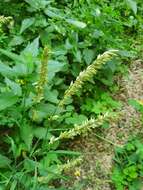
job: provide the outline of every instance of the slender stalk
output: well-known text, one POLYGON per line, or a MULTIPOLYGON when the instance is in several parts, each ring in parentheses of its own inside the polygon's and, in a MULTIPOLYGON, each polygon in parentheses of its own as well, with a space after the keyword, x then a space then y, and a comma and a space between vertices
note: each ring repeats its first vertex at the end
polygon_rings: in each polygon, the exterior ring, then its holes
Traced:
POLYGON ((44 96, 44 88, 47 82, 48 82, 47 80, 48 64, 48 55, 49 55, 48 51, 48 47, 45 47, 43 51, 43 53, 41 61, 41 66, 39 75, 39 77, 40 75, 39 80, 36 87, 37 94, 36 101, 38 103, 40 103, 41 99, 42 100, 44 96))

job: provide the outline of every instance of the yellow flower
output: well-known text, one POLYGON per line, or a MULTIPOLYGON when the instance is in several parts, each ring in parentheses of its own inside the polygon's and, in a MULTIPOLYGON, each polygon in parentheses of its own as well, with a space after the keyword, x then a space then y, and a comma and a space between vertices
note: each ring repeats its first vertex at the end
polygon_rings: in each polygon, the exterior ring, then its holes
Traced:
POLYGON ((76 177, 80 177, 81 176, 81 172, 78 170, 77 169, 74 173, 74 174, 76 177))
POLYGON ((16 82, 21 85, 23 85, 27 83, 22 79, 17 79, 16 82))

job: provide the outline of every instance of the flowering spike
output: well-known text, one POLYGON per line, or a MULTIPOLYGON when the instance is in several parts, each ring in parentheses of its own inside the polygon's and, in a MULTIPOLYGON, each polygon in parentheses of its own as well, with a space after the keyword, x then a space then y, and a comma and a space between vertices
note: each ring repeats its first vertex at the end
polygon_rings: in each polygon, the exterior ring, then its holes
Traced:
POLYGON ((60 101, 59 106, 63 107, 67 99, 73 95, 81 88, 85 81, 87 81, 91 79, 97 72, 102 66, 103 65, 108 61, 112 59, 112 57, 116 56, 117 54, 116 55, 117 50, 109 50, 111 51, 107 51, 102 54, 103 55, 98 55, 97 59, 90 65, 88 66, 86 70, 82 71, 76 79, 74 83, 72 82, 69 87, 65 92, 63 99, 60 101))
POLYGON ((111 117, 108 113, 104 114, 106 115, 100 116, 96 119, 91 118, 91 119, 84 122, 82 123, 84 124, 79 125, 75 125, 74 128, 71 129, 67 131, 61 133, 57 138, 53 136, 50 140, 50 144, 52 144, 57 141, 59 140, 66 139, 72 139, 77 136, 80 135, 87 135, 87 133, 91 131, 93 129, 98 127, 102 125, 104 121, 109 119, 111 117))
POLYGON ((48 66, 47 68, 48 60, 48 49, 46 46, 43 51, 43 53, 41 63, 40 73, 39 73, 40 75, 39 80, 36 87, 37 94, 36 101, 38 103, 43 99, 44 89, 45 86, 47 82, 47 78, 48 66))
POLYGON ((10 17, 0 16, 0 32, 2 32, 2 29, 1 29, 4 24, 8 24, 9 23, 11 27, 13 25, 13 21, 12 17, 10 17))

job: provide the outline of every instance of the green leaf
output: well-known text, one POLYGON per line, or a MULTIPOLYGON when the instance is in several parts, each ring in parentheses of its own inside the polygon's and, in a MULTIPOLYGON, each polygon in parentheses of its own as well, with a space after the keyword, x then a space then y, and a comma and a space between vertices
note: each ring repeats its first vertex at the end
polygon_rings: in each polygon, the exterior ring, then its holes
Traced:
POLYGON ((25 55, 25 54, 28 55, 33 55, 31 56, 36 57, 38 55, 39 51, 39 37, 36 38, 29 44, 27 46, 23 51, 22 53, 25 55))
POLYGON ((86 23, 79 21, 71 19, 66 19, 66 22, 75 26, 82 29, 86 27, 87 26, 86 23))
POLYGON ((0 168, 5 168, 9 166, 11 162, 12 161, 5 156, 1 154, 0 155, 0 168))
POLYGON ((80 50, 76 50, 75 52, 74 50, 74 55, 76 59, 77 62, 81 62, 82 58, 81 51, 80 50))
POLYGON ((32 25, 33 25, 34 21, 35 23, 35 18, 31 18, 33 17, 25 19, 22 21, 22 24, 20 30, 20 34, 21 34, 28 28, 32 25))
POLYGON ((35 169, 39 164, 39 163, 33 160, 31 160, 27 158, 24 160, 24 169, 27 171, 31 172, 35 170, 35 169))
POLYGON ((18 96, 15 95, 11 92, 6 92, 1 94, 0 95, 0 111, 1 111, 15 104, 18 100, 18 96))
POLYGON ((87 118, 86 116, 81 114, 79 115, 76 113, 74 113, 72 117, 66 118, 65 122, 68 124, 81 124, 88 119, 87 118))
POLYGON ((14 63, 19 63, 24 62, 24 61, 23 57, 20 56, 14 53, 8 51, 0 48, 0 53, 1 53, 8 57, 14 61, 16 62, 14 63))
POLYGON ((33 128, 33 134, 36 138, 41 139, 45 139, 46 136, 46 139, 50 139, 52 136, 49 132, 47 134, 47 130, 49 129, 42 127, 35 127, 37 128, 33 128))
POLYGON ((46 156, 40 161, 41 165, 44 169, 47 168, 53 163, 61 164, 61 163, 56 154, 57 153, 53 151, 53 154, 52 152, 48 152, 46 156))
POLYGON ((91 63, 94 58, 94 51, 90 49, 84 49, 83 54, 84 59, 87 65, 91 64, 91 63))
POLYGON ((10 42, 10 46, 15 46, 20 45, 24 42, 24 38, 21 36, 15 36, 10 42))
POLYGON ((57 90, 45 89, 45 100, 47 100, 52 103, 58 103, 59 101, 57 97, 58 97, 58 91, 57 90))
POLYGON ((66 63, 60 63, 59 61, 49 60, 48 65, 48 80, 51 81, 54 77, 56 73, 62 70, 65 64, 66 63))
POLYGON ((32 143, 33 137, 33 133, 32 128, 29 124, 23 123, 23 124, 20 129, 20 135, 22 139, 26 145, 29 151, 30 151, 32 143))
MULTIPOLYGON (((47 118, 52 115, 55 114, 61 110, 52 104, 48 103, 49 104, 43 104, 36 106, 35 111, 35 117, 34 121, 40 122, 41 121, 45 118, 47 118)), ((32 120, 33 119, 33 115, 31 115, 32 120)))
POLYGON ((55 8, 51 7, 53 8, 48 8, 44 10, 44 13, 48 16, 55 19, 62 19, 63 20, 64 19, 64 15, 59 11, 60 10, 55 8))
POLYGON ((13 73, 12 68, 7 65, 3 64, 0 60, 0 74, 4 76, 5 77, 10 77, 10 78, 15 76, 15 73, 13 73))
POLYGON ((25 0, 25 2, 26 2, 32 7, 30 8, 36 9, 33 11, 41 9, 45 9, 46 5, 47 5, 52 1, 42 0, 25 0))
POLYGON ((11 148, 13 155, 16 160, 17 157, 17 152, 18 150, 16 145, 13 139, 14 138, 12 138, 8 136, 9 137, 7 137, 10 142, 11 146, 11 148))
POLYGON ((20 64, 13 67, 13 72, 14 72, 16 76, 26 76, 28 73, 27 63, 25 64, 20 64))
POLYGON ((9 86, 13 92, 14 96, 15 95, 21 96, 22 94, 22 90, 20 86, 20 85, 15 82, 10 80, 11 79, 5 78, 5 83, 6 81, 7 86, 9 86))
POLYGON ((139 111, 143 113, 143 106, 139 104, 136 100, 132 99, 129 99, 128 103, 130 103, 128 104, 132 106, 138 111, 139 111))
POLYGON ((135 0, 126 0, 127 3, 130 8, 131 8, 135 15, 137 14, 137 4, 135 0))
POLYGON ((17 180, 14 180, 11 184, 10 190, 16 190, 17 182, 17 180))

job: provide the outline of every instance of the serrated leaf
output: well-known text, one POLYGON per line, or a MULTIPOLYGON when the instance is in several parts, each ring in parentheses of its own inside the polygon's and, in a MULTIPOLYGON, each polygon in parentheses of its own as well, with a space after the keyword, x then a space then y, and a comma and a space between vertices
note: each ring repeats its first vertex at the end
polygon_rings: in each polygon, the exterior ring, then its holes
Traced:
POLYGON ((18 96, 15 95, 11 92, 6 92, 1 94, 0 95, 0 111, 1 111, 15 104, 18 100, 18 96))
POLYGON ((20 34, 21 34, 32 25, 33 25, 34 21, 35 23, 35 18, 31 18, 33 17, 25 19, 22 21, 22 22, 20 30, 20 34))

